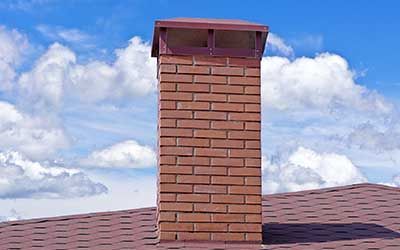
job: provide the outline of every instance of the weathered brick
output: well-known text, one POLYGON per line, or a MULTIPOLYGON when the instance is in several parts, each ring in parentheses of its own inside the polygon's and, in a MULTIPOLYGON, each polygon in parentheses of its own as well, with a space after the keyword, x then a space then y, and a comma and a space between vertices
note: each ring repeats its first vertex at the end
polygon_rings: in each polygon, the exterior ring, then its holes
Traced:
POLYGON ((186 56, 168 55, 161 55, 159 58, 159 63, 162 64, 193 64, 193 57, 191 56, 186 56))
POLYGON ((213 74, 211 75, 217 75, 242 76, 244 75, 244 69, 240 67, 212 67, 211 73, 213 74))
MULTIPOLYGON (((177 107, 178 109, 191 110, 209 110, 210 108, 210 104, 207 102, 179 102, 177 103, 177 107)), ((184 118, 186 118, 185 116, 184 118)))

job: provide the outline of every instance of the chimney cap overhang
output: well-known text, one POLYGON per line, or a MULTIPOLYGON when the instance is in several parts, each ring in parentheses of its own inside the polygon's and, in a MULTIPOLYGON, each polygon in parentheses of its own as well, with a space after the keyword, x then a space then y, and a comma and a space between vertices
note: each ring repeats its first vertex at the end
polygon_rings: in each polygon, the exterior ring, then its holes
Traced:
POLYGON ((215 55, 228 56, 233 53, 233 56, 256 57, 260 58, 263 54, 269 27, 265 25, 250 22, 241 20, 219 19, 195 18, 171 18, 173 19, 157 20, 156 19, 154 28, 151 57, 157 57, 161 54, 200 54, 215 55), (188 31, 192 30, 196 35, 196 31, 203 30, 208 30, 208 43, 206 48, 193 47, 187 46, 184 48, 172 48, 168 45, 167 38, 167 34, 168 30, 184 30, 188 31), (227 49, 216 48, 215 31, 234 32, 242 32, 254 33, 254 40, 255 44, 253 49, 246 50, 242 48, 236 49, 239 53, 231 48, 227 49))

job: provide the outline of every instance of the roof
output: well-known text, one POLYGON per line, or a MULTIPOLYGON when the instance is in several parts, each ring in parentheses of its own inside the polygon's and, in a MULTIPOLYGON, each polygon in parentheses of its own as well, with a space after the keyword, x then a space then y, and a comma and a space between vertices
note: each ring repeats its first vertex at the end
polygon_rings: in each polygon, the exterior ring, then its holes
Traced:
POLYGON ((0 249, 135 249, 386 249, 400 249, 400 189, 376 184, 357 184, 347 186, 307 191, 268 195, 263 196, 263 245, 253 245, 217 242, 180 242, 158 243, 156 234, 155 207, 111 212, 96 213, 0 223, 0 249))

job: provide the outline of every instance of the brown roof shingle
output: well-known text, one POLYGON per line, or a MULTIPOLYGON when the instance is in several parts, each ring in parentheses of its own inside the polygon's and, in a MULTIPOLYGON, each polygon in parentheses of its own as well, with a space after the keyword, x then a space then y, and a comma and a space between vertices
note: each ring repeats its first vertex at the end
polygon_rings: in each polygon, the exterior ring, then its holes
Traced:
POLYGON ((0 223, 0 249, 154 249, 400 249, 400 189, 373 184, 357 184, 348 186, 323 189, 270 195, 263 196, 263 228, 264 240, 263 245, 254 245, 217 242, 180 242, 158 243, 156 236, 155 208, 148 208, 67 216, 0 223))

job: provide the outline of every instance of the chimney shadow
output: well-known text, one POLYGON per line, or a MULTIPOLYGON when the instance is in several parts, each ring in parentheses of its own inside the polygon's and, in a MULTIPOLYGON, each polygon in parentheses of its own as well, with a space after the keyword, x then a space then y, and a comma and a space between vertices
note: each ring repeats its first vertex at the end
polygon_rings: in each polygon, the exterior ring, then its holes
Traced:
POLYGON ((370 223, 265 223, 263 226, 263 244, 275 244, 308 243, 325 242, 345 240, 350 240, 374 238, 389 239, 400 238, 400 233, 387 228, 381 225, 370 223))

